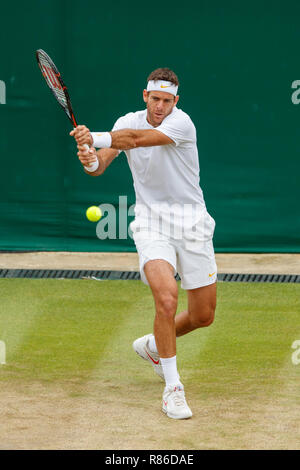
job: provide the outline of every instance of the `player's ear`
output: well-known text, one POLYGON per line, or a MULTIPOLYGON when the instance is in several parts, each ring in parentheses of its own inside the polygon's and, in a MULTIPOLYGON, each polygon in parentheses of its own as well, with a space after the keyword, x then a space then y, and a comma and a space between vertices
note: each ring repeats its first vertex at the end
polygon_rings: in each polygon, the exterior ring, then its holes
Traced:
POLYGON ((148 100, 148 91, 144 89, 143 92, 143 99, 146 104, 148 100))
POLYGON ((174 102, 174 106, 176 106, 179 100, 179 96, 178 94, 175 98, 174 102))

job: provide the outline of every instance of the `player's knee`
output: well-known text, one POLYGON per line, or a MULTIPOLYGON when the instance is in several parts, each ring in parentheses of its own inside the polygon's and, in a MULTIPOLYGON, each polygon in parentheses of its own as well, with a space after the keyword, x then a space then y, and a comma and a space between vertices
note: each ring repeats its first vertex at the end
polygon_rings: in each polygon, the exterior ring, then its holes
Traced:
POLYGON ((210 309, 209 309, 206 315, 203 319, 203 327, 207 327, 211 325, 214 321, 215 315, 215 310, 216 309, 212 308, 210 309))
POLYGON ((214 321, 215 315, 215 307, 213 306, 209 306, 197 313, 192 316, 192 323, 194 328, 201 328, 210 326, 214 321))
POLYGON ((158 316, 162 316, 167 319, 173 320, 176 313, 177 307, 177 295, 176 295, 172 293, 165 293, 167 294, 163 294, 158 298, 156 303, 157 309, 156 308, 158 316))

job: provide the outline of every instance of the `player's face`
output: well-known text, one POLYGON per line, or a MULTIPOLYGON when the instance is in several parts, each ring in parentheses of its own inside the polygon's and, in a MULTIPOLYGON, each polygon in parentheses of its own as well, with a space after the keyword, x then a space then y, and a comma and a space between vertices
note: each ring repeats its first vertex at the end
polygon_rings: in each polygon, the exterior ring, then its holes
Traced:
POLYGON ((147 119, 150 124, 154 127, 159 126, 166 117, 172 112, 173 108, 178 102, 179 96, 174 97, 172 94, 164 92, 157 91, 153 91, 147 92, 145 89, 143 95, 144 100, 147 105, 147 119))

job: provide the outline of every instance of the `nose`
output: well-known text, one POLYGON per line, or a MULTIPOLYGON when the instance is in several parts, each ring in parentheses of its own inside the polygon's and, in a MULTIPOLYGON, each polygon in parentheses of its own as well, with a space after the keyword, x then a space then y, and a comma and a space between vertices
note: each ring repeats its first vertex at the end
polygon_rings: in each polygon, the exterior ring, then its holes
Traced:
POLYGON ((161 110, 159 111, 163 110, 163 101, 159 101, 157 104, 157 110, 161 110))

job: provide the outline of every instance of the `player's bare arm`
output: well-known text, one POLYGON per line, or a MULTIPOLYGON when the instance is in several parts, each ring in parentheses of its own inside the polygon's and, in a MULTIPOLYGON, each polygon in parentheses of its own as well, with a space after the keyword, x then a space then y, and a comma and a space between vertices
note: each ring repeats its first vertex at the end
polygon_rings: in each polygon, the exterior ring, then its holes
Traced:
POLYGON ((155 146, 168 145, 174 143, 172 139, 171 139, 160 131, 154 129, 142 130, 126 129, 122 129, 117 131, 111 132, 112 142, 111 147, 116 149, 123 150, 127 150, 140 147, 150 147, 155 146))
MULTIPOLYGON (((172 144, 173 140, 158 130, 152 129, 145 130, 123 129, 121 130, 110 132, 111 138, 111 148, 119 150, 127 150, 139 147, 146 147, 172 144)), ((93 139, 88 128, 86 126, 80 125, 69 133, 76 139, 77 144, 82 146, 86 144, 90 146, 93 145, 93 139)))

